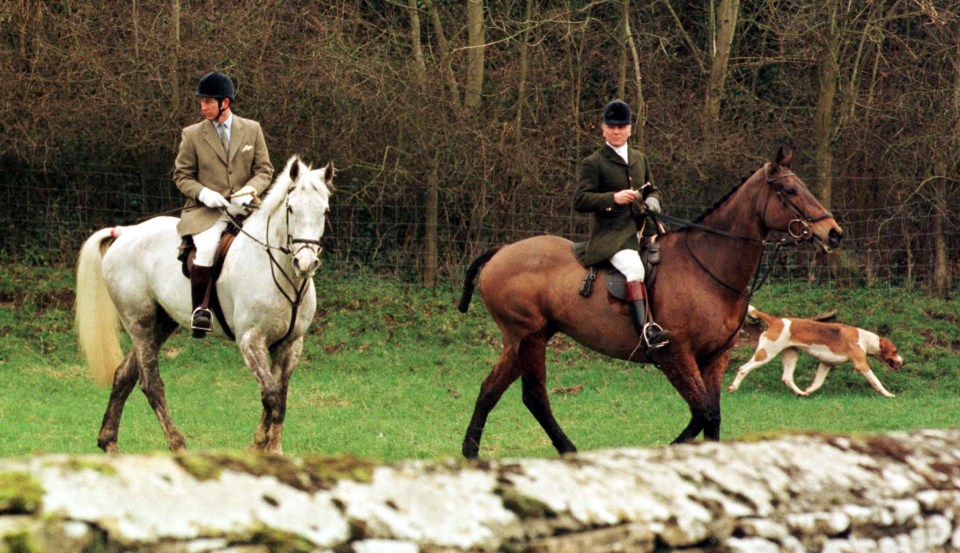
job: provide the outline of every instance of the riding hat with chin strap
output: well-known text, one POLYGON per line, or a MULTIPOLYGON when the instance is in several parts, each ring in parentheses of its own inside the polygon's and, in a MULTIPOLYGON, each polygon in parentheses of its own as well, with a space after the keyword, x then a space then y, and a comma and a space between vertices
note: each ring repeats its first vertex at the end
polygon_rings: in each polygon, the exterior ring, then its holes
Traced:
POLYGON ((223 99, 228 98, 232 104, 235 98, 235 87, 233 81, 226 75, 220 72, 214 71, 207 74, 200 79, 195 96, 214 98, 218 100, 218 119, 223 110, 223 99))

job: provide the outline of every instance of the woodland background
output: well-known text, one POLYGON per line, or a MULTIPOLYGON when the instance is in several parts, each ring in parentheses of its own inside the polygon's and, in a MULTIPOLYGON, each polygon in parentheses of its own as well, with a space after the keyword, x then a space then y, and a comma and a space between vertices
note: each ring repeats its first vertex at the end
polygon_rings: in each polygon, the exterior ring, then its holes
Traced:
POLYGON ((339 170, 325 244, 326 270, 373 272, 432 284, 461 277, 464 265, 489 245, 542 233, 583 237, 588 220, 570 207, 578 161, 600 145, 599 121, 603 105, 614 97, 628 100, 637 115, 633 143, 645 149, 671 215, 694 218, 787 143, 798 153, 794 167, 847 231, 842 252, 819 260, 809 247, 785 253, 773 278, 831 279, 854 286, 889 283, 949 294, 960 276, 960 166, 960 2, 953 0, 650 0, 442 0, 349 1, 243 0, 228 2, 176 0, 81 1, 4 0, 0 14, 0 256, 33 264, 70 264, 85 236, 100 226, 124 224, 183 204, 171 178, 180 129, 200 118, 195 92, 197 80, 213 68, 228 73, 237 84, 236 114, 261 121, 278 172, 293 153, 317 167, 331 159, 339 170))

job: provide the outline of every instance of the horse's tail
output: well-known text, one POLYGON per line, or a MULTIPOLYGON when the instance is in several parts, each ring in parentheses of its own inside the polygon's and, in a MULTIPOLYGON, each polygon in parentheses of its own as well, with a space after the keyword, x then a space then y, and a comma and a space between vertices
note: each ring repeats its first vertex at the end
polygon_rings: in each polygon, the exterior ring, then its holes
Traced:
POLYGON ((75 311, 75 325, 80 349, 98 384, 108 384, 112 381, 114 372, 122 360, 123 356, 119 340, 119 319, 117 310, 109 295, 103 278, 102 269, 103 255, 113 238, 117 236, 118 228, 106 228, 96 232, 85 242, 80 251, 78 260, 75 311))
POLYGON ((470 304, 475 287, 475 280, 483 265, 489 261, 504 245, 499 245, 490 248, 479 255, 469 266, 466 273, 460 301, 457 309, 462 313, 466 313, 470 304))

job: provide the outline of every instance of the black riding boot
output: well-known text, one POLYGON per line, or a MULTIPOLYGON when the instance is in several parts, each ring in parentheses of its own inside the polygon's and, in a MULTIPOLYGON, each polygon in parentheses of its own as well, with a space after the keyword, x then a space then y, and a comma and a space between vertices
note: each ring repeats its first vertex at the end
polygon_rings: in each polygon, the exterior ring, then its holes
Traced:
POLYGON ((636 331, 640 335, 645 346, 650 350, 657 349, 667 344, 669 340, 670 333, 651 320, 648 324, 646 318, 646 306, 647 296, 644 282, 640 281, 626 281, 627 297, 631 311, 633 321, 636 331))
POLYGON ((212 331, 212 314, 208 307, 211 276, 211 268, 203 266, 194 265, 191 270, 191 289, 193 308, 191 327, 194 337, 199 338, 203 338, 207 332, 212 331))

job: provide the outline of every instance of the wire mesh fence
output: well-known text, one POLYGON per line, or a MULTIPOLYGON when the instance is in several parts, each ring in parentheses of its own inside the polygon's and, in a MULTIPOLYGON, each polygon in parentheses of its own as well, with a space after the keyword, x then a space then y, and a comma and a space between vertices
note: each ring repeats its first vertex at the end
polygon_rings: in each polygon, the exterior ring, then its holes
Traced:
MULTIPOLYGON (((31 170, 7 171, 0 182, 3 198, 1 252, 5 258, 30 263, 71 264, 85 237, 100 227, 135 224, 143 219, 170 211, 173 216, 184 201, 169 176, 147 176, 135 171, 77 167, 69 174, 52 174, 31 170)), ((835 205, 833 211, 846 234, 840 251, 826 257, 807 244, 776 251, 769 245, 764 262, 769 269, 768 282, 803 280, 833 282, 846 286, 896 285, 901 286, 931 285, 939 253, 955 286, 960 274, 960 232, 954 224, 934 225, 934 207, 920 198, 909 203, 869 209, 847 209, 835 205)), ((416 190, 405 194, 387 193, 346 183, 337 183, 324 241, 325 273, 341 276, 357 273, 385 275, 416 283, 423 271, 424 204, 416 190)), ((458 286, 466 265, 487 247, 540 234, 555 234, 575 240, 586 239, 589 218, 572 210, 571 190, 559 189, 548 194, 486 192, 463 201, 444 201, 458 195, 441 190, 437 229, 438 280, 458 286)), ((669 205, 669 214, 692 221, 703 210, 703 206, 669 205)))

